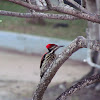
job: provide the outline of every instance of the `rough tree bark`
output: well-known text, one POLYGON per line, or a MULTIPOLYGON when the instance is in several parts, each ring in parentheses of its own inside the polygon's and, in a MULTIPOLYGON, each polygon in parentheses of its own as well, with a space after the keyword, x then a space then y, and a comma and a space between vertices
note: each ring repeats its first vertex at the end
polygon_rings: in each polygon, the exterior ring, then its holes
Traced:
MULTIPOLYGON (((55 6, 53 6, 50 1, 51 0, 45 0, 46 6, 32 5, 28 3, 23 2, 19 0, 8 0, 11 2, 18 4, 34 11, 36 11, 37 12, 29 13, 25 13, 15 12, 0 10, 0 15, 9 16, 14 16, 24 18, 33 18, 34 15, 34 17, 54 19, 72 20, 77 19, 77 17, 83 19, 93 22, 98 23, 100 24, 100 19, 98 15, 93 12, 99 12, 99 7, 97 7, 95 6, 99 4, 95 4, 100 2, 99 0, 97 0, 97 3, 96 0, 87 0, 87 10, 81 6, 80 7, 77 3, 73 3, 81 10, 75 10, 70 7, 64 6, 66 5, 60 6, 61 5, 55 6), (46 12, 41 13, 41 11, 45 11, 43 10, 48 11, 46 10, 51 11, 49 10, 53 11, 60 12, 60 14, 50 13, 44 13, 46 12), (67 14, 69 15, 71 16, 67 16, 67 14), (87 11, 90 10, 91 12, 87 11), (92 8, 91 6, 92 4, 92 8)), ((98 33, 100 32, 98 27, 100 26, 98 24, 94 24, 89 22, 88 25, 90 27, 89 30, 89 38, 92 39, 97 39, 95 40, 89 40, 88 40, 81 36, 77 37, 70 45, 65 48, 63 52, 61 52, 51 64, 52 65, 48 66, 48 70, 45 73, 43 77, 40 81, 40 82, 37 87, 36 91, 35 91, 33 96, 33 100, 42 100, 43 95, 44 93, 51 81, 54 76, 63 63, 76 51, 81 48, 85 48, 89 47, 89 48, 94 50, 97 51, 100 51, 100 41, 95 41, 97 40, 100 39, 96 37, 99 37, 98 33), (94 35, 94 33, 96 34, 97 32, 97 36, 94 35), (92 34, 93 32, 93 36, 92 34)), ((68 96, 72 94, 76 91, 88 85, 93 84, 93 83, 99 81, 100 83, 100 73, 99 75, 95 75, 82 81, 78 82, 78 83, 67 90, 56 99, 59 100, 65 100, 68 96)), ((97 63, 100 61, 94 59, 94 62, 97 63)), ((43 2, 44 0, 35 0, 41 2, 44 4, 43 2)), ((73 0, 68 0, 71 2, 73 2, 73 0)), ((93 58, 95 57, 90 56, 93 58)), ((97 55, 98 53, 96 52, 96 53, 97 55)), ((58 0, 61 1, 63 0, 58 0)), ((29 1, 31 0, 27 0, 29 1)), ((94 51, 93 52, 95 53, 94 51)), ((96 57, 97 59, 97 56, 96 57)), ((93 70, 94 72, 94 69, 93 70)))
MULTIPOLYGON (((99 35, 99 31, 98 24, 97 23, 93 23, 88 21, 88 38, 94 40, 99 40, 99 36, 97 35, 99 35)), ((93 12, 91 13, 96 13, 97 12, 96 1, 94 0, 86 0, 86 7, 88 10, 89 11, 93 12)), ((92 50, 88 50, 91 52, 89 52, 90 54, 90 58, 93 63, 97 63, 96 60, 97 62, 97 58, 98 52, 92 50)), ((91 66, 94 67, 96 66, 91 66)))
MULTIPOLYGON (((89 60, 90 58, 89 62, 91 61, 96 64, 94 64, 94 65, 89 63, 90 64, 91 67, 92 65, 92 68, 90 72, 85 76, 81 79, 83 79, 89 76, 100 73, 100 69, 96 67, 100 67, 95 65, 99 65, 100 65, 100 60, 99 62, 100 58, 100 52, 92 50, 89 49, 88 52, 89 50, 88 54, 89 52, 89 60)), ((91 40, 96 40, 100 41, 100 25, 99 24, 88 21, 88 27, 87 38, 91 40)), ((86 0, 86 7, 88 11, 92 13, 96 13, 100 14, 100 0, 86 0)), ((100 86, 99 88, 98 83, 97 83, 94 85, 92 86, 96 88, 94 89, 100 90, 100 86)))
MULTIPOLYGON (((46 23, 44 19, 42 18, 36 17, 34 17, 30 19, 27 19, 28 22, 32 24, 38 24, 45 25, 46 23)), ((28 0, 26 0, 31 2, 29 3, 36 5, 40 5, 39 1, 37 0, 28 0)), ((33 11, 34 10, 30 10, 32 14, 33 11)), ((42 5, 42 4, 41 3, 41 5, 42 5)))

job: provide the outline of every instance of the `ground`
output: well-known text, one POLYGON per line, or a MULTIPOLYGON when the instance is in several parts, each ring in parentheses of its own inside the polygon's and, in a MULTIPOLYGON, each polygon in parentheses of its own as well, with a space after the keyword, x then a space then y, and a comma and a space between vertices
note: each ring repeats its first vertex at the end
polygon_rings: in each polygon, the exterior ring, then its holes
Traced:
MULTIPOLYGON (((15 52, 12 51, 12 52, 2 49, 0 49, 0 100, 31 100, 33 92, 34 92, 39 81, 39 67, 41 56, 35 54, 33 55, 24 54, 15 52)), ((44 99, 42 100, 55 100, 56 97, 60 95, 60 93, 67 89, 67 88, 71 86, 72 82, 73 82, 79 79, 84 75, 89 72, 90 68, 88 64, 82 62, 74 61, 69 59, 69 60, 64 63, 64 64, 59 70, 49 86, 44 96, 44 99)), ((78 91, 74 96, 70 97, 73 99, 71 100, 99 100, 100 97, 99 92, 95 91, 92 90, 94 89, 84 88, 86 89, 82 89, 79 93, 78 91)))

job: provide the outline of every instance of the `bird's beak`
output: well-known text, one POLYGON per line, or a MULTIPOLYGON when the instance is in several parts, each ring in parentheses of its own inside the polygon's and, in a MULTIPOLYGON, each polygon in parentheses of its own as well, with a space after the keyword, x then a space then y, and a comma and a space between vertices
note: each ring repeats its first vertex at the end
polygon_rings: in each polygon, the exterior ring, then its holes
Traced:
POLYGON ((57 46, 54 50, 54 52, 61 47, 65 47, 62 45, 61 46, 57 46))
POLYGON ((65 46, 63 45, 59 46, 58 47, 58 48, 63 47, 65 46))
POLYGON ((62 44, 61 46, 57 46, 56 50, 60 48, 60 47, 64 47, 62 44))

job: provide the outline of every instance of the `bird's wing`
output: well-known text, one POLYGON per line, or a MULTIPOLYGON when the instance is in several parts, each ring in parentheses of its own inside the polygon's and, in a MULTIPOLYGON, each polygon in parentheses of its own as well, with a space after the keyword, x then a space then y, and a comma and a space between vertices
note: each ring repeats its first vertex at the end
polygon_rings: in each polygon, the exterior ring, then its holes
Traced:
POLYGON ((42 66, 42 64, 45 59, 45 57, 47 53, 46 53, 42 56, 40 64, 40 69, 42 66))

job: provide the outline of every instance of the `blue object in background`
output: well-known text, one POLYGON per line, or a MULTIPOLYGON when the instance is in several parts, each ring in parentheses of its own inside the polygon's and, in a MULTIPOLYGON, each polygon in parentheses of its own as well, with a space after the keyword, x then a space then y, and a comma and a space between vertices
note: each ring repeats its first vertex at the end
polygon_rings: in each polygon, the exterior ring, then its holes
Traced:
MULTIPOLYGON (((40 36, 29 35, 21 34, 10 32, 0 31, 0 48, 4 48, 13 50, 17 50, 17 51, 26 53, 31 54, 35 53, 36 54, 41 54, 41 55, 45 53, 47 50, 45 46, 50 43, 54 43, 58 45, 65 45, 65 47, 69 45, 71 42, 72 41, 68 41, 59 39, 44 37, 40 36)), ((73 54, 70 58, 75 60, 84 61, 82 60, 86 59, 87 55, 86 57, 87 53, 87 49, 83 48, 79 50, 73 54)), ((58 50, 57 53, 59 53, 65 48, 62 48, 58 50)))

